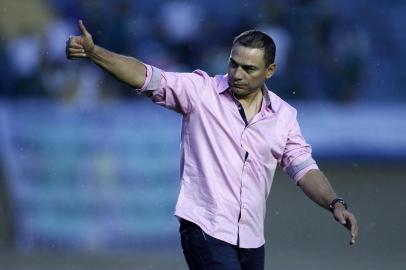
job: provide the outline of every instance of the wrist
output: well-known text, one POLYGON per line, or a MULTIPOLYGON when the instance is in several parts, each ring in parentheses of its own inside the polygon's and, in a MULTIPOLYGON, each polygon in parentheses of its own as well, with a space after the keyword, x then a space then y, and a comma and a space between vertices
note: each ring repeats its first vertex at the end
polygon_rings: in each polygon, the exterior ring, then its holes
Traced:
POLYGON ((90 59, 92 59, 96 58, 99 50, 100 49, 99 46, 98 46, 94 44, 92 48, 87 52, 87 56, 88 55, 90 59))
POLYGON ((331 212, 334 212, 335 209, 340 208, 348 209, 348 205, 347 204, 344 200, 343 198, 339 197, 336 198, 330 203, 329 208, 331 212))

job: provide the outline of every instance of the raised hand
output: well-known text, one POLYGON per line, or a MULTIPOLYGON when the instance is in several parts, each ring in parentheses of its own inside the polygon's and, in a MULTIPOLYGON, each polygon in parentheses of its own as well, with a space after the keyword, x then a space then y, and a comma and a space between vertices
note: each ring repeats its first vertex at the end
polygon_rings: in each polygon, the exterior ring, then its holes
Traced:
POLYGON ((115 53, 108 50, 100 46, 94 44, 91 34, 87 30, 81 20, 78 20, 78 26, 81 34, 77 36, 70 36, 66 43, 66 57, 73 60, 76 59, 88 58, 93 63, 97 65, 120 81, 136 89, 140 89, 143 85, 147 76, 147 66, 143 63, 135 58, 115 53))
POLYGON ((92 38, 91 34, 88 32, 83 23, 81 19, 78 22, 79 29, 81 33, 81 35, 77 36, 70 36, 66 43, 66 57, 69 59, 73 59, 88 58, 91 53, 93 52, 95 45, 92 38))

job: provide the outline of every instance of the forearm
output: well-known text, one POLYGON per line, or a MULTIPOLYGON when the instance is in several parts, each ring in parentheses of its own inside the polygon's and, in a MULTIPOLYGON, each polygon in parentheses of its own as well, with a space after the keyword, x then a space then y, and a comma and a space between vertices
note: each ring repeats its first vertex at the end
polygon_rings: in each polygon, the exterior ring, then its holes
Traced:
POLYGON ((316 203, 324 208, 329 209, 330 204, 337 196, 330 184, 328 180, 321 171, 317 170, 311 170, 307 172, 299 182, 299 186, 308 197, 316 203))
POLYGON ((134 88, 141 88, 146 78, 146 74, 147 70, 145 65, 141 62, 135 58, 122 55, 109 51, 103 48, 96 45, 91 53, 88 53, 89 59, 112 75, 117 79, 122 82, 134 88))

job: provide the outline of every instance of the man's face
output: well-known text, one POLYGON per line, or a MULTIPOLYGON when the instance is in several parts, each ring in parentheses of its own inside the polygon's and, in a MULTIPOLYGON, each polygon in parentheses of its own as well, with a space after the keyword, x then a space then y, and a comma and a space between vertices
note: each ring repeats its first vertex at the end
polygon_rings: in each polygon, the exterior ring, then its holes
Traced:
POLYGON ((228 67, 228 84, 232 87, 234 94, 238 97, 244 97, 254 93, 262 87, 266 79, 271 77, 275 69, 275 64, 272 64, 267 67, 265 66, 264 53, 264 49, 252 48, 246 47, 237 43, 232 47, 228 67))

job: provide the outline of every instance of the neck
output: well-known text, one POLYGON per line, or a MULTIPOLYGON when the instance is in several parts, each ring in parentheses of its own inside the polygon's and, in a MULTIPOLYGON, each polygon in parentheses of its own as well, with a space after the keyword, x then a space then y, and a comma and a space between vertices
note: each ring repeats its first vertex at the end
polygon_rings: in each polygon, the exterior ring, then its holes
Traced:
POLYGON ((256 90, 256 91, 249 94, 243 96, 239 96, 234 94, 237 99, 244 105, 248 105, 248 106, 254 103, 258 100, 258 98, 262 97, 262 90, 260 89, 256 90))

